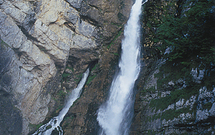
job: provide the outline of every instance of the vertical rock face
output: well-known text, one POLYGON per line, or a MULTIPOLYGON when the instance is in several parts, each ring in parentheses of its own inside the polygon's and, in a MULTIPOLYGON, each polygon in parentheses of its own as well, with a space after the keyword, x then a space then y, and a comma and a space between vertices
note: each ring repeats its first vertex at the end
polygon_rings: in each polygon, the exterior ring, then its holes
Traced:
MULTIPOLYGON (((101 104, 103 90, 107 87, 109 82, 107 77, 111 77, 113 73, 110 69, 114 67, 113 61, 117 61, 118 57, 118 50, 120 46, 120 42, 121 32, 124 24, 128 18, 132 1, 126 0, 94 1, 96 0, 48 0, 28 1, 16 0, 12 1, 2 0, 0 2, 0 55, 0 88, 1 104, 7 104, 7 106, 1 106, 2 112, 0 118, 4 118, 3 121, 18 122, 20 127, 14 126, 12 127, 10 123, 1 126, 0 131, 6 134, 28 134, 32 128, 29 129, 29 124, 33 125, 38 124, 44 121, 46 117, 51 115, 56 108, 55 105, 59 105, 58 97, 58 93, 62 91, 66 92, 75 87, 78 77, 88 66, 98 64, 97 69, 92 72, 91 77, 93 81, 90 80, 82 97, 74 106, 75 109, 71 113, 81 119, 75 119, 70 123, 71 129, 76 129, 77 134, 91 132, 89 119, 96 119, 91 116, 97 108, 98 104, 101 104), (5 117, 7 110, 10 117, 5 117), (62 74, 63 79, 60 83, 62 74), (82 109, 77 108, 82 107, 82 109)), ((64 133, 69 134, 69 132, 64 133)))
MULTIPOLYGON (((192 66, 186 70, 182 70, 189 65, 180 65, 175 59, 171 62, 164 58, 160 59, 158 54, 153 51, 153 47, 157 49, 155 46, 159 46, 160 43, 150 39, 150 36, 157 36, 158 31, 156 25, 156 19, 162 17, 162 11, 166 11, 175 16, 183 15, 186 16, 184 12, 190 10, 192 4, 194 5, 201 1, 177 0, 164 0, 160 1, 152 0, 146 4, 145 17, 150 20, 143 20, 145 31, 144 36, 145 39, 144 44, 145 50, 143 63, 144 63, 137 85, 138 90, 135 103, 135 116, 131 128, 131 135, 148 134, 154 134, 158 135, 169 134, 215 134, 214 111, 215 98, 214 91, 215 92, 213 79, 211 80, 207 79, 208 75, 204 73, 208 68, 203 69, 199 68, 199 65, 192 66), (166 9, 162 7, 169 4, 169 2, 171 5, 166 9), (151 34, 155 31, 155 35, 151 34), (156 7, 161 7, 162 10, 156 7), (173 11, 177 9, 177 12, 173 11), (150 26, 146 25, 153 24, 150 26)), ((171 53, 171 48, 166 48, 165 53, 171 53)), ((211 4, 211 13, 213 13, 214 9, 211 4)), ((210 68, 213 70, 210 74, 214 73, 214 66, 210 68)), ((192 58, 189 58, 193 61, 196 61, 192 58)), ((168 26, 164 28, 168 29, 168 26)))
MULTIPOLYGON (((136 97, 135 106, 135 114, 134 121, 132 125, 132 130, 131 134, 190 134, 214 134, 214 107, 215 102, 214 88, 207 88, 198 84, 198 82, 192 87, 186 85, 187 83, 181 78, 175 80, 176 76, 173 72, 174 78, 172 79, 171 75, 173 71, 168 69, 165 65, 161 60, 155 61, 149 60, 145 60, 146 65, 142 71, 141 76, 139 79, 138 86, 139 91, 136 97), (167 75, 163 71, 163 66, 170 71, 167 75)), ((179 72, 176 68, 175 72, 179 72)), ((195 76, 192 77, 195 79, 195 76)), ((199 74, 201 75, 201 71, 199 74)))

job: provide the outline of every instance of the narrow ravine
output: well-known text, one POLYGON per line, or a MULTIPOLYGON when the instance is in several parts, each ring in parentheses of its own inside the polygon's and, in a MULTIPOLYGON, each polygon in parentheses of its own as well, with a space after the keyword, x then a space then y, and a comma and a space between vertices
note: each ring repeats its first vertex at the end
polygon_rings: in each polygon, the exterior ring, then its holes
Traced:
POLYGON ((83 75, 81 80, 76 88, 73 90, 72 91, 68 98, 68 100, 65 105, 63 109, 60 111, 59 115, 53 118, 47 123, 41 126, 33 135, 51 135, 52 131, 56 129, 59 133, 59 135, 63 135, 63 131, 60 125, 60 124, 62 121, 64 117, 67 113, 69 110, 69 109, 73 104, 80 96, 82 91, 82 89, 86 82, 87 78, 89 74, 89 68, 88 68, 83 75))
POLYGON ((140 25, 139 20, 141 12, 141 6, 148 1, 146 0, 142 3, 142 0, 136 0, 135 4, 133 5, 131 10, 130 17, 125 27, 124 34, 124 38, 122 41, 122 51, 121 58, 119 64, 119 71, 111 85, 109 96, 107 100, 104 104, 99 107, 98 113, 97 120, 101 128, 99 132, 100 135, 128 135, 130 126, 133 114, 134 94, 133 90, 135 82, 138 77, 140 70, 140 25))

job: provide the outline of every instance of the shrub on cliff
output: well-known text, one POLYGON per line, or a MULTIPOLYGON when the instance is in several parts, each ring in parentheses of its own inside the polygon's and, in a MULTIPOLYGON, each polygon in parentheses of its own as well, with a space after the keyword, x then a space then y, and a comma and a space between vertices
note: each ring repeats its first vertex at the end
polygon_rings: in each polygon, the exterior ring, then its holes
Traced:
POLYGON ((153 17, 158 20, 151 22, 148 21, 146 25, 150 29, 152 29, 149 38, 154 45, 151 48, 158 51, 160 55, 164 57, 170 63, 175 66, 179 65, 183 65, 187 71, 191 71, 191 68, 199 68, 206 69, 205 75, 209 77, 215 66, 215 2, 212 0, 202 1, 204 0, 194 0, 186 1, 182 0, 176 1, 173 0, 172 2, 166 2, 161 3, 161 4, 157 2, 157 6, 154 6, 161 15, 157 17, 153 17), (167 47, 169 51, 167 54, 167 47))

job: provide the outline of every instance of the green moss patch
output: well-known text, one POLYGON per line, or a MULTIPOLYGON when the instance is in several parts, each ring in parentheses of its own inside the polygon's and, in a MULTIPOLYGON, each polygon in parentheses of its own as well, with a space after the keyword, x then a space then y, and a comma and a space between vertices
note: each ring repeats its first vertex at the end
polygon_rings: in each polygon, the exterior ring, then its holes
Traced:
POLYGON ((87 85, 97 76, 95 75, 91 75, 93 76, 89 76, 87 81, 86 83, 87 85))
POLYGON ((188 100, 192 95, 196 95, 198 94, 198 90, 200 89, 192 90, 188 89, 190 88, 185 88, 181 90, 176 90, 172 91, 170 95, 168 95, 168 96, 157 99, 152 99, 149 105, 150 107, 155 108, 157 109, 155 110, 160 110, 158 109, 162 110, 166 109, 168 106, 174 103, 175 103, 181 99, 183 99, 188 100))
POLYGON ((107 46, 108 50, 115 41, 122 33, 123 29, 121 29, 111 42, 111 43, 107 46))

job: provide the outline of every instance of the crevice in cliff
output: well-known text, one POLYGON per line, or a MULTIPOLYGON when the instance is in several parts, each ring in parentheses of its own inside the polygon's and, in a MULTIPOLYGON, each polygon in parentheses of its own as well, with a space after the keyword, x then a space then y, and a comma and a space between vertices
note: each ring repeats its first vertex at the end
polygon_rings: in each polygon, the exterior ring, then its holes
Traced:
MULTIPOLYGON (((105 38, 106 43, 104 43, 108 45, 107 46, 108 50, 111 46, 120 35, 121 37, 122 32, 123 34, 124 27, 122 27, 114 34, 115 35, 109 38, 108 36, 106 40, 105 38)), ((120 50, 121 50, 121 49, 120 48, 120 50)))
POLYGON ((90 4, 88 5, 98 10, 100 10, 97 6, 90 4))
POLYGON ((80 15, 80 19, 81 19, 88 22, 89 23, 95 26, 100 26, 98 22, 95 20, 89 17, 84 15, 80 15))
MULTIPOLYGON (((71 3, 66 0, 63 0, 70 5, 70 6, 78 11, 80 11, 80 8, 75 7, 71 4, 69 4, 71 3)), ((82 5, 81 3, 80 5, 82 5)))
POLYGON ((28 40, 33 41, 39 42, 37 39, 30 35, 26 29, 22 26, 18 25, 18 26, 22 32, 27 38, 28 40))
POLYGON ((95 59, 97 60, 92 60, 94 61, 90 62, 88 66, 91 71, 95 66, 97 64, 98 64, 99 59, 95 59))
POLYGON ((65 22, 64 25, 74 32, 76 33, 75 28, 75 26, 70 22, 65 22))

